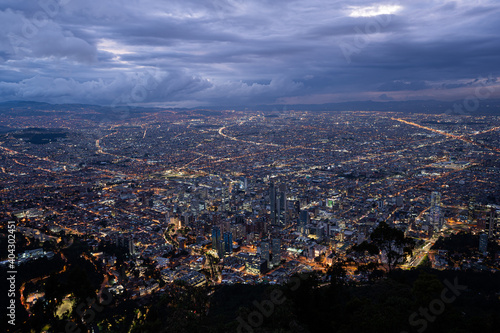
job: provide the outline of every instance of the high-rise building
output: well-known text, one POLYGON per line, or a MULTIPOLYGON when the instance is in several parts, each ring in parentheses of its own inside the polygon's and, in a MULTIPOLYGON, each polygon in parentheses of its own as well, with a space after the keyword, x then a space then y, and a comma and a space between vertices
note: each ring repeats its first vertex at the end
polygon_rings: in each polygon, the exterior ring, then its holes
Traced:
POLYGON ((303 235, 305 234, 306 226, 306 225, 310 223, 310 219, 309 212, 305 210, 301 210, 299 214, 298 225, 297 230, 301 233, 299 234, 303 235))
POLYGON ((223 258, 225 255, 224 247, 225 247, 223 239, 219 239, 216 245, 216 250, 219 257, 219 258, 223 258))
POLYGON ((299 225, 305 225, 309 223, 310 221, 310 219, 309 212, 305 210, 301 210, 299 214, 299 225))
POLYGON ((441 194, 439 192, 435 192, 435 191, 431 193, 431 207, 434 206, 440 206, 441 202, 441 194))
POLYGON ((493 208, 491 208, 489 213, 487 226, 488 232, 488 239, 493 239, 494 235, 496 230, 495 229, 496 226, 495 219, 496 216, 495 211, 493 208))
POLYGON ((261 251, 261 259, 263 259, 267 261, 267 267, 270 268, 271 268, 270 252, 271 248, 270 249, 270 244, 269 240, 262 240, 260 245, 261 251))
POLYGON ((231 225, 231 231, 235 239, 240 239, 246 236, 246 226, 242 223, 236 223, 231 225))
POLYGON ((217 226, 213 226, 212 231, 212 249, 216 250, 218 249, 218 245, 221 239, 221 232, 219 227, 217 226))
POLYGON ((287 209, 286 205, 287 201, 286 196, 286 184, 280 184, 278 188, 271 182, 269 191, 270 205, 270 219, 272 225, 282 226, 282 227, 286 226, 286 209, 287 209))
POLYGON ((488 239, 493 240, 500 240, 500 207, 495 205, 488 205, 488 213, 487 217, 486 228, 488 232, 488 239))
POLYGON ((270 205, 270 217, 271 223, 272 225, 276 225, 276 219, 277 221, 276 212, 276 188, 273 182, 271 182, 269 191, 270 205))
POLYGON ((429 224, 433 226, 434 230, 439 231, 442 227, 444 223, 444 219, 443 214, 441 207, 441 194, 438 192, 432 192, 431 195, 431 203, 428 216, 429 220, 429 224))
POLYGON ((481 233, 479 237, 479 252, 480 252, 485 255, 486 255, 487 251, 488 239, 488 235, 485 233, 481 233))
POLYGON ((286 216, 286 212, 287 208, 286 203, 287 205, 286 190, 286 185, 284 184, 280 184, 279 189, 279 191, 277 195, 277 201, 279 205, 278 211, 279 215, 278 216, 279 218, 278 225, 283 227, 287 225, 286 216))
POLYGON ((232 247, 233 243, 232 236, 233 236, 231 232, 224 232, 223 237, 224 249, 224 253, 227 254, 231 254, 233 249, 232 247))
POLYGON ((471 224, 472 224, 475 218, 475 198, 473 197, 471 198, 470 199, 468 205, 468 223, 471 224))
POLYGON ((135 250, 135 245, 134 241, 133 236, 130 236, 128 241, 129 249, 129 253, 130 255, 134 255, 136 251, 135 250))
POLYGON ((272 263, 274 267, 279 266, 279 265, 281 262, 281 240, 276 238, 275 238, 273 239, 272 240, 272 263))
POLYGON ((300 210, 300 201, 298 200, 294 200, 293 204, 294 206, 294 210, 295 214, 299 214, 300 210))

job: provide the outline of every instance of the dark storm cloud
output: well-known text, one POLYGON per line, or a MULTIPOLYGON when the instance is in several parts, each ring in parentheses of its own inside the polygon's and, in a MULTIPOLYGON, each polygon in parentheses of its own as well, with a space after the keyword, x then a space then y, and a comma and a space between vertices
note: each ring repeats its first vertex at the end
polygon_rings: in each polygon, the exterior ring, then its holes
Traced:
POLYGON ((427 84, 426 82, 422 81, 406 82, 402 81, 392 81, 390 82, 384 83, 379 87, 379 91, 404 91, 408 90, 413 91, 422 90, 430 88, 427 84))
POLYGON ((335 2, 324 0, 301 1, 239 0, 169 0, 100 1, 53 0, 27 1, 0 0, 0 94, 0 101, 16 99, 55 102, 76 102, 110 104, 141 104, 190 105, 291 102, 320 103, 344 100, 434 98, 462 98, 466 91, 475 87, 474 81, 490 76, 488 84, 496 85, 500 51, 499 22, 500 5, 495 1, 440 1, 434 0, 389 2, 364 0, 335 2))

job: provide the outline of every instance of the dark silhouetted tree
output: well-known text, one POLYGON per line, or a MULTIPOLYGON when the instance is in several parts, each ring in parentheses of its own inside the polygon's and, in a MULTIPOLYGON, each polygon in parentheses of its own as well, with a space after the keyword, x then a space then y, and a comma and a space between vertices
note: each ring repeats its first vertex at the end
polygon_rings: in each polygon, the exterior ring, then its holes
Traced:
POLYGON ((391 270, 396 267, 399 262, 409 253, 410 256, 415 245, 414 239, 406 237, 402 231, 391 227, 386 222, 381 222, 370 236, 371 244, 375 245, 379 250, 381 256, 385 255, 387 259, 387 263, 390 271, 391 270))

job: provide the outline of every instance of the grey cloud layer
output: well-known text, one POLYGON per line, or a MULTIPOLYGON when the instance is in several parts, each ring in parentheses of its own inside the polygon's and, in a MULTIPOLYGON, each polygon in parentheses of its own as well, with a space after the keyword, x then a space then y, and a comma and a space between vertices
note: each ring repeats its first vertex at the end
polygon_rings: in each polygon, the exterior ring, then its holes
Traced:
POLYGON ((292 102, 317 102, 374 98, 383 100, 419 97, 439 98, 439 91, 448 90, 443 98, 462 97, 466 84, 481 76, 497 76, 500 51, 500 22, 497 18, 500 11, 498 1, 412 1, 388 2, 360 0, 356 1, 271 1, 259 0, 249 1, 221 0, 217 1, 175 0, 96 1, 58 0, 24 1, 0 1, 0 100, 27 100, 108 104, 124 103, 135 104, 150 103, 172 105, 216 104, 292 102), (399 10, 376 16, 366 16, 391 6, 400 5, 399 10))

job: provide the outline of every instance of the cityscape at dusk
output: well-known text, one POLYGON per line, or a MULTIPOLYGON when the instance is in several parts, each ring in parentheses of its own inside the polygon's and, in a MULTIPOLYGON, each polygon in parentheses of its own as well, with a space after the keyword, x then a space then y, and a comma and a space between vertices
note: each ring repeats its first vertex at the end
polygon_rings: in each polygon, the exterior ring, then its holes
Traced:
POLYGON ((45 0, 33 2, 0 1, 0 259, 3 316, 1 327, 5 332, 243 332, 247 333, 386 332, 497 332, 500 325, 500 161, 499 4, 494 1, 284 1, 107 1, 45 0))

